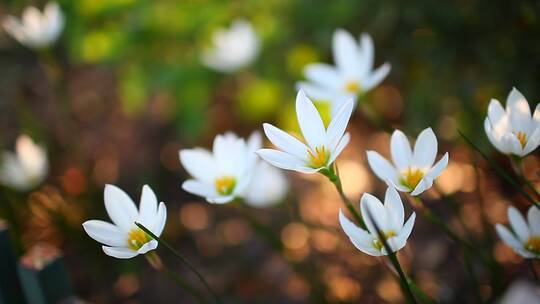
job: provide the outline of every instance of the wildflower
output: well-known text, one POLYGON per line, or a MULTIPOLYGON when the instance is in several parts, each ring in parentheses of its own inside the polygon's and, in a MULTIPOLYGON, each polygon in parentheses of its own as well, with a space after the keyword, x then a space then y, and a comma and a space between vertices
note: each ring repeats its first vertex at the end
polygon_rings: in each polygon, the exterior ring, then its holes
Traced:
POLYGON ((540 258, 540 210, 535 206, 531 206, 528 211, 527 216, 528 223, 516 208, 512 207, 508 207, 508 218, 513 232, 501 224, 496 224, 496 230, 500 238, 518 254, 525 258, 540 258))

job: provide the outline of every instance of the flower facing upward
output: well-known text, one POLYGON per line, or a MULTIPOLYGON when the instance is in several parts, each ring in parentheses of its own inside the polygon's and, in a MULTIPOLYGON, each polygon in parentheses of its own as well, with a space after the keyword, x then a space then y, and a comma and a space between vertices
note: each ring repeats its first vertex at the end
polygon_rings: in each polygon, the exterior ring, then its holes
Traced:
POLYGON ((48 172, 48 160, 46 151, 43 147, 36 145, 30 137, 26 135, 20 135, 16 142, 15 153, 8 151, 3 152, 2 161, 0 168, 0 183, 17 190, 22 191, 30 190, 40 184, 45 178, 48 172))
POLYGON ((365 253, 374 256, 388 255, 388 253, 384 247, 383 240, 380 239, 377 227, 394 253, 404 247, 411 232, 415 221, 415 212, 411 215, 404 225, 404 207, 398 192, 391 186, 387 189, 383 205, 379 199, 366 192, 361 199, 361 213, 367 227, 367 231, 358 227, 349 220, 340 210, 339 217, 340 225, 356 248, 365 253))
POLYGON ((496 230, 501 239, 517 253, 525 258, 540 258, 540 210, 535 206, 531 206, 528 211, 527 216, 528 223, 516 208, 512 207, 508 207, 508 218, 513 232, 501 224, 496 224, 496 230))
POLYGON ((446 167, 448 163, 448 153, 445 153, 441 160, 434 164, 437 153, 437 139, 431 128, 427 128, 420 133, 414 147, 414 153, 407 138, 404 133, 398 130, 394 131, 391 137, 391 153, 393 164, 386 160, 378 153, 374 151, 367 151, 367 156, 370 167, 377 176, 384 181, 392 184, 400 191, 407 192, 411 192, 411 195, 418 195, 432 186, 433 182, 441 173, 446 167))
POLYGON ((529 104, 522 94, 514 87, 507 98, 506 110, 504 109, 499 101, 492 99, 488 107, 488 115, 484 123, 485 131, 490 141, 496 149, 505 154, 512 154, 523 157, 537 148, 540 143, 540 103, 536 108, 532 117, 529 104))
POLYGON ((258 155, 263 159, 275 166, 283 169, 296 171, 306 173, 313 173, 330 167, 349 142, 350 136, 345 131, 353 109, 353 102, 349 101, 343 105, 332 120, 326 129, 320 115, 311 100, 307 98, 302 90, 299 90, 296 100, 296 112, 300 129, 307 144, 302 143, 301 141, 270 124, 264 123, 264 129, 265 133, 269 140, 280 150, 268 149, 261 149, 257 151, 258 155))
POLYGON ((182 184, 182 188, 186 191, 199 196, 205 197, 208 202, 221 204, 229 202, 243 194, 250 181, 257 158, 255 152, 261 145, 261 138, 259 133, 253 133, 247 141, 230 132, 225 134, 216 136, 213 145, 213 152, 201 148, 180 150, 180 160, 184 168, 193 178, 186 181, 182 184))
POLYGON ((373 42, 371 38, 368 34, 362 34, 358 45, 353 36, 344 30, 339 29, 334 32, 333 39, 332 48, 335 66, 319 63, 311 64, 307 65, 304 71, 308 82, 298 82, 298 87, 304 90, 309 97, 318 100, 330 102, 332 105, 333 114, 337 113, 341 105, 345 102, 352 99, 356 101, 358 97, 378 85, 388 74, 390 70, 390 64, 386 63, 373 71, 374 51, 373 42))
POLYGON ((131 258, 140 254, 144 254, 157 248, 158 242, 153 239, 137 226, 134 222, 139 222, 157 236, 160 236, 165 226, 167 214, 166 207, 163 202, 158 203, 156 196, 149 186, 145 185, 143 188, 140 202, 139 211, 131 198, 123 191, 117 187, 112 185, 106 185, 104 192, 105 207, 108 214, 114 224, 98 220, 90 220, 83 223, 83 227, 89 236, 95 240, 103 244, 102 248, 105 253, 110 256, 122 259, 131 258))
POLYGON ((212 40, 213 44, 211 49, 205 50, 202 55, 202 62, 210 68, 215 70, 228 73, 233 72, 250 64, 256 57, 260 48, 260 39, 250 23, 244 20, 236 20, 229 29, 220 29, 213 34, 212 40))
POLYGON ((22 44, 30 48, 37 49, 45 48, 49 46, 57 40, 64 26, 64 17, 59 5, 55 2, 49 2, 45 7, 43 13, 34 7, 27 7, 24 11, 20 20, 18 18, 11 16, 6 17, 2 24, 6 32, 22 44))

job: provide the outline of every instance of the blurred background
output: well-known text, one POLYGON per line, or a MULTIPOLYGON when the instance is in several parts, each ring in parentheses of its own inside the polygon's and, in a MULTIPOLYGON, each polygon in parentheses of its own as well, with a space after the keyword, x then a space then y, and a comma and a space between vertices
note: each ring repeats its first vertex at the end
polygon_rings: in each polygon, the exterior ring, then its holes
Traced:
MULTIPOLYGON (((525 209, 528 205, 460 140, 457 129, 466 133, 510 171, 509 162, 490 147, 482 127, 490 98, 504 102, 513 85, 535 106, 540 92, 540 3, 529 1, 352 1, 267 1, 58 0, 66 22, 57 42, 47 49, 34 50, 19 43, 4 31, 0 32, 0 142, 3 150, 13 150, 17 136, 25 133, 48 150, 49 170, 46 180, 29 191, 16 191, 4 186, 0 203, 12 206, 0 209, 0 216, 8 218, 16 255, 24 256, 40 245, 58 249, 65 258, 75 295, 91 303, 189 303, 190 299, 172 282, 148 266, 142 257, 121 261, 105 255, 99 245, 85 234, 81 225, 87 219, 107 220, 103 200, 103 187, 109 183, 121 187, 138 203, 142 184, 150 184, 160 200, 167 202, 168 219, 163 236, 192 261, 228 303, 340 303, 403 302, 399 287, 380 260, 361 253, 352 246, 338 225, 337 212, 342 205, 334 188, 323 177, 287 173, 292 191, 280 204, 266 208, 250 208, 251 215, 270 226, 284 244, 283 254, 274 251, 253 229, 235 206, 209 204, 179 188, 187 177, 178 160, 179 148, 210 147, 215 135, 230 130, 245 137, 268 121, 291 131, 297 128, 294 110, 295 82, 302 79, 304 65, 315 62, 332 63, 331 40, 335 28, 344 28, 356 36, 367 31, 375 40, 375 67, 387 61, 393 66, 388 79, 364 97, 349 127, 353 139, 338 163, 346 192, 355 203, 364 191, 382 196, 386 186, 372 174, 365 159, 365 150, 375 149, 388 157, 389 134, 380 128, 374 115, 413 137, 430 125, 438 136, 440 153, 449 151, 451 162, 437 183, 444 194, 455 195, 472 238, 497 260, 500 281, 496 281, 475 261, 483 299, 497 299, 516 278, 528 278, 526 263, 496 238, 493 224, 506 221, 506 209, 510 201, 525 209), (233 71, 217 71, 200 59, 212 43, 212 34, 239 19, 250 21, 261 43, 252 61, 233 71)), ((474 301, 475 295, 467 279, 461 251, 441 232, 419 217, 411 238, 399 257, 409 273, 429 295, 441 302, 474 301)), ((426 202, 461 233, 458 219, 436 190, 425 193, 426 202)), ((43 9, 45 1, 4 0, 0 5, 0 16, 20 16, 28 4, 43 9)), ((162 248, 161 258, 196 285, 198 280, 162 248)), ((537 184, 538 152, 525 159, 526 174, 537 184)))

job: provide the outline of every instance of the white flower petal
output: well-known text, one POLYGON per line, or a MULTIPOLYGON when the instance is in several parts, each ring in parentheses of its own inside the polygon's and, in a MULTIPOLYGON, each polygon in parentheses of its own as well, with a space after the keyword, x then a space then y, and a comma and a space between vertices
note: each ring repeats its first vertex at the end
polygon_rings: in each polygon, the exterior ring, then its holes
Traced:
POLYGON ((305 67, 304 71, 306 78, 318 85, 322 87, 337 88, 343 84, 343 78, 339 72, 336 68, 327 64, 315 63, 313 64, 309 64, 305 67))
POLYGON ((398 237, 404 240, 405 241, 408 239, 411 233, 415 222, 416 214, 413 212, 412 214, 407 221, 406 221, 398 235, 398 237))
POLYGON ((263 124, 264 131, 269 140, 278 148, 283 151, 292 155, 302 160, 307 160, 307 155, 308 147, 297 139, 291 135, 279 129, 268 123, 263 124))
POLYGON ((335 63, 338 68, 342 71, 349 75, 357 75, 360 70, 360 51, 356 42, 354 38, 351 34, 346 31, 342 29, 338 29, 333 33, 332 46, 332 51, 335 63))
POLYGON ((97 220, 90 220, 83 223, 83 227, 87 234, 93 239, 105 245, 112 246, 125 246, 127 243, 127 238, 126 234, 117 227, 109 223, 103 221, 97 220))
POLYGON ((354 101, 348 101, 341 107, 331 121, 326 132, 328 140, 327 144, 329 145, 330 150, 334 150, 337 145, 341 140, 346 129, 352 113, 354 106, 354 101))
POLYGON ((403 132, 399 130, 395 130, 391 137, 391 153, 392 159, 398 170, 403 170, 407 169, 411 165, 412 159, 412 151, 411 146, 406 136, 403 132))
POLYGON ((410 194, 411 196, 415 196, 419 195, 425 191, 432 187, 433 181, 433 179, 428 176, 424 176, 420 181, 413 191, 410 194))
POLYGON ((198 149, 191 149, 181 150, 179 154, 182 165, 189 174, 196 179, 207 182, 211 182, 215 179, 216 171, 216 163, 212 154, 208 151, 204 149, 196 148, 198 149))
POLYGON ((155 235, 159 237, 162 233, 166 223, 167 217, 167 212, 166 205, 162 202, 160 202, 154 222, 153 229, 151 230, 155 235))
POLYGON ((526 131, 529 127, 528 123, 531 121, 531 114, 530 107, 527 101, 523 95, 514 87, 508 96, 507 101, 506 108, 510 118, 510 122, 514 129, 526 131))
POLYGON ((514 249, 514 251, 522 250, 523 246, 523 245, 506 227, 500 224, 496 224, 496 230, 500 238, 509 246, 514 249))
POLYGON ((187 180, 182 184, 182 188, 183 190, 192 194, 206 198, 209 197, 217 196, 217 193, 215 189, 212 184, 209 184, 195 180, 191 179, 192 180, 187 180))
POLYGON ((425 175, 434 180, 438 177, 447 166, 448 165, 449 157, 448 153, 446 152, 443 156, 425 175))
POLYGON ((360 56, 359 71, 358 71, 360 75, 366 75, 371 72, 373 67, 374 57, 374 46, 373 41, 370 35, 366 33, 362 33, 360 40, 360 48, 359 52, 360 56))
POLYGON ((133 227, 134 223, 139 217, 139 213, 134 203, 130 197, 121 189, 113 185, 107 184, 104 190, 104 198, 106 210, 109 216, 114 223, 122 230, 126 232, 130 230, 133 227))
POLYGON ((518 237, 521 241, 522 242, 527 242, 529 237, 530 237, 530 232, 527 224, 524 218, 521 214, 517 209, 513 207, 509 207, 508 212, 508 218, 511 226, 513 230, 518 237))
POLYGON ((152 190, 148 185, 144 185, 142 191, 140 202, 140 210, 139 212, 140 216, 140 220, 143 225, 148 226, 155 221, 157 210, 157 198, 155 194, 152 190))
POLYGON ((261 158, 273 165, 279 168, 287 170, 292 170, 304 173, 314 173, 318 171, 318 169, 308 168, 305 162, 287 153, 281 151, 270 149, 261 149, 256 152, 261 158))
POLYGON ((527 142, 524 148, 523 149, 523 155, 527 155, 533 151, 539 146, 540 142, 540 128, 536 128, 527 140, 527 142))
POLYGON ((210 198, 206 198, 209 203, 218 204, 223 204, 228 203, 234 200, 236 198, 232 195, 228 195, 230 196, 219 196, 210 198))
POLYGON ((121 247, 114 247, 102 246, 102 248, 105 254, 109 255, 109 256, 121 259, 127 259, 132 258, 138 255, 139 254, 135 251, 127 248, 121 247))
POLYGON ((380 200, 374 196, 368 193, 364 193, 361 199, 360 205, 362 216, 367 227, 370 233, 375 236, 378 236, 376 226, 382 231, 386 231, 390 229, 388 217, 386 210, 380 200))
POLYGON ((540 236, 540 209, 534 205, 530 207, 529 208, 527 215, 528 222, 531 233, 531 234, 540 236))
POLYGON ((345 133, 345 134, 332 152, 329 159, 328 164, 332 164, 342 152, 348 144, 350 140, 350 135, 349 133, 345 133))
POLYGON ((339 216, 339 221, 342 228, 353 244, 356 248, 365 253, 374 256, 379 256, 382 254, 373 247, 373 242, 374 238, 362 229, 356 226, 345 216, 340 209, 339 216))
POLYGON ((436 137, 431 128, 426 128, 428 129, 423 130, 418 137, 414 147, 413 158, 413 165, 422 168, 430 167, 433 165, 437 152, 437 147, 438 145, 436 137))
POLYGON ((332 102, 338 93, 336 89, 325 87, 307 82, 298 82, 296 86, 297 90, 301 90, 305 92, 305 94, 314 100, 328 102, 332 102))
POLYGON ((395 168, 385 159, 378 153, 374 151, 367 151, 367 156, 368 162, 370 167, 377 177, 384 181, 389 180, 393 182, 397 180, 398 174, 395 168))
POLYGON ((320 115, 311 100, 308 99, 303 91, 299 91, 296 100, 296 111, 299 125, 303 135, 309 146, 312 150, 325 144, 326 130, 320 115))
POLYGON ((401 199, 398 193, 394 187, 390 186, 386 190, 384 202, 384 206, 390 222, 389 224, 392 229, 398 231, 402 228, 404 220, 404 207, 401 199))
POLYGON ((488 106, 488 117, 490 121, 494 124, 498 124, 506 115, 506 112, 499 101, 495 99, 491 99, 491 100, 488 106))
POLYGON ((158 247, 158 243, 156 239, 155 241, 154 239, 146 243, 138 249, 137 253, 140 254, 145 254, 150 251, 155 249, 158 247))
POLYGON ((380 84, 387 76, 389 73, 391 69, 391 65, 389 63, 385 63, 374 71, 363 83, 363 89, 364 91, 368 91, 380 84))

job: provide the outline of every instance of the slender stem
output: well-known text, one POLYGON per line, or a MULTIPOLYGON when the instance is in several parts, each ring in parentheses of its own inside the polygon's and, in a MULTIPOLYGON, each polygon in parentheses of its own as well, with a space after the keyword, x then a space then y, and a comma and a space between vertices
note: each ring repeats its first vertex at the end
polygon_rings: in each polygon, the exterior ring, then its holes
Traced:
POLYGON ((531 259, 527 259, 527 261, 529 265, 529 267, 534 278, 537 283, 540 282, 539 279, 538 275, 534 266, 534 261, 531 259))
POLYGON ((469 240, 470 241, 474 242, 471 231, 470 230, 466 224, 464 220, 460 211, 459 205, 456 200, 454 196, 448 195, 444 193, 436 183, 434 183, 433 186, 434 190, 436 190, 439 194, 444 202, 449 206, 454 214, 457 218, 464 231, 467 235, 469 240))
POLYGON ((276 236, 272 230, 267 226, 263 224, 252 215, 246 207, 242 201, 238 200, 237 204, 239 208, 238 208, 242 215, 250 224, 257 233, 265 238, 272 247, 274 249, 280 253, 283 249, 283 244, 280 239, 280 238, 276 236))
POLYGON ((193 265, 183 256, 178 252, 169 244, 158 237, 143 225, 137 222, 135 222, 136 225, 151 237, 156 240, 159 244, 164 246, 184 264, 192 271, 196 274, 196 275, 201 281, 217 303, 223 303, 219 297, 213 290, 205 279, 193 265))
POLYGON ((482 299, 479 290, 479 285, 477 277, 474 271, 470 256, 467 250, 463 252, 464 256, 464 259, 468 274, 469 274, 469 279, 472 286, 473 284, 473 290, 475 298, 477 303, 482 303, 482 299))
POLYGON ((526 186, 535 194, 537 199, 540 198, 540 193, 532 183, 531 181, 526 178, 524 170, 523 158, 521 157, 512 157, 510 158, 512 166, 515 172, 520 178, 525 185, 526 186))

